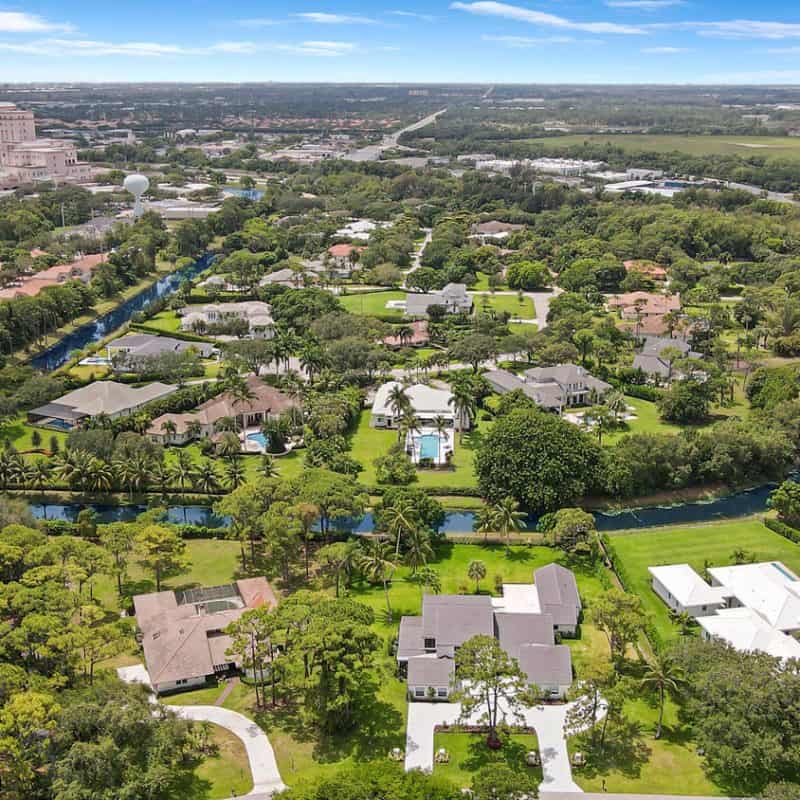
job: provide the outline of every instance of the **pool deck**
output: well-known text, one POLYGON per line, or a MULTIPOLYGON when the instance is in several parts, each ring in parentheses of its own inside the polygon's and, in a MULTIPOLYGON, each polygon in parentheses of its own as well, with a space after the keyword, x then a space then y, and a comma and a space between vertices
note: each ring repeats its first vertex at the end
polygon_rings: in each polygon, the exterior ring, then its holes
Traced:
POLYGON ((434 439, 440 438, 436 430, 431 428, 422 428, 413 435, 409 432, 406 439, 406 450, 411 456, 412 461, 416 466, 424 459, 430 458, 436 466, 443 466, 448 464, 447 453, 455 451, 454 430, 448 429, 441 434, 441 444, 437 447, 435 443, 429 455, 425 446, 434 439))

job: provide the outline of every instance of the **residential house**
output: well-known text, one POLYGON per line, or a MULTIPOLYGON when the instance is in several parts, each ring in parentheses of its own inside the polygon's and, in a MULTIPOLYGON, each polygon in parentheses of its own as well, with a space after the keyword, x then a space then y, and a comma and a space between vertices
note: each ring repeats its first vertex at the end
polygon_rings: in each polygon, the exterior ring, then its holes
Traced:
POLYGON ((407 326, 401 326, 410 328, 410 335, 404 336, 396 334, 388 335, 382 339, 382 343, 386 346, 394 349, 406 347, 418 347, 427 345, 430 340, 427 321, 423 320, 417 320, 412 322, 407 326))
POLYGON ((524 225, 508 223, 495 220, 481 223, 472 226, 470 238, 480 241, 482 244, 502 242, 514 232, 524 229, 524 225))
POLYGON ((398 670, 407 680, 409 698, 413 700, 447 700, 458 681, 455 664, 457 649, 474 636, 493 636, 507 653, 518 661, 529 682, 537 687, 547 699, 562 699, 569 690, 573 675, 570 648, 556 643, 557 633, 576 632, 580 613, 580 601, 572 572, 556 565, 536 570, 534 584, 508 584, 503 586, 503 595, 498 598, 481 595, 424 595, 421 616, 405 616, 401 619, 397 652, 398 670))
MULTIPOLYGON (((451 426, 466 430, 471 426, 468 418, 458 419, 452 403, 452 393, 448 390, 436 389, 423 384, 416 384, 405 388, 405 393, 415 414, 417 422, 420 426, 431 426, 436 417, 443 417, 451 426)), ((372 407, 370 426, 378 428, 396 428, 400 422, 400 415, 391 402, 392 389, 404 386, 396 381, 390 381, 380 386, 376 392, 372 407)))
POLYGON ((181 323, 181 329, 187 331, 194 331, 207 328, 215 325, 222 325, 233 320, 245 320, 248 324, 249 338, 270 339, 275 336, 275 327, 271 312, 271 307, 266 303, 259 301, 246 301, 233 303, 211 303, 200 306, 188 306, 177 313, 182 314, 181 323))
POLYGON ((0 291, 0 300, 10 300, 22 297, 32 297, 37 295, 44 289, 75 280, 88 284, 94 272, 106 259, 106 253, 85 255, 70 263, 53 266, 30 275, 21 277, 10 285, 0 291))
POLYGON ((216 423, 223 418, 233 418, 240 429, 259 428, 269 417, 276 417, 292 408, 301 406, 299 399, 287 395, 267 384, 256 376, 249 376, 246 381, 252 397, 244 401, 238 401, 231 393, 225 392, 204 402, 192 412, 177 414, 168 413, 160 416, 152 421, 147 433, 152 441, 162 444, 184 444, 195 438, 211 437, 216 431, 216 423))
POLYGON ((638 273, 658 282, 666 282, 668 275, 666 269, 653 262, 644 260, 625 260, 623 265, 627 273, 638 273))
POLYGON ((689 343, 683 339, 652 336, 647 336, 641 350, 635 357, 633 363, 633 368, 641 370, 652 378, 660 382, 668 381, 679 375, 669 360, 664 358, 662 354, 669 348, 679 351, 682 358, 703 359, 703 354, 691 350, 689 343))
POLYGON ((228 585, 179 591, 164 591, 134 596, 133 601, 138 630, 150 682, 158 695, 203 686, 207 680, 236 673, 242 666, 241 657, 229 651, 234 641, 224 630, 250 609, 278 605, 275 594, 265 577, 241 579, 228 585))
POLYGON ((800 643, 796 638, 800 631, 800 579, 780 561, 707 568, 710 584, 704 580, 687 564, 649 567, 653 589, 668 607, 679 613, 687 613, 697 621, 705 639, 719 638, 740 651, 760 651, 781 659, 800 658, 800 643))
POLYGON ((114 340, 106 345, 107 356, 118 371, 125 371, 135 369, 138 362, 143 359, 168 353, 182 353, 190 351, 205 359, 211 358, 216 352, 216 348, 213 344, 202 342, 190 342, 165 336, 157 336, 149 334, 131 333, 114 340))
POLYGON ((611 389, 610 384, 594 377, 582 367, 574 364, 562 364, 552 367, 527 369, 522 378, 506 370, 498 369, 484 373, 484 378, 493 390, 502 395, 517 390, 521 391, 539 406, 547 410, 562 412, 564 408, 588 404, 593 393, 600 397, 611 389))
POLYGON ((459 313, 470 314, 474 302, 468 292, 465 284, 449 283, 440 291, 428 293, 407 293, 405 310, 406 316, 415 317, 427 317, 429 307, 434 305, 443 307, 447 313, 459 313))
POLYGON ((327 253, 327 268, 341 277, 346 278, 352 274, 360 254, 365 248, 362 246, 357 246, 347 243, 335 244, 328 248, 327 253))
POLYGON ((155 382, 141 387, 137 387, 113 381, 97 381, 68 393, 54 401, 34 409, 28 412, 28 421, 32 424, 68 431, 78 427, 83 420, 101 415, 113 420, 120 417, 131 415, 149 403, 172 394, 177 390, 176 386, 155 382))
POLYGON ((638 291, 610 296, 607 301, 608 309, 619 311, 621 319, 634 321, 653 316, 662 316, 667 313, 681 310, 680 294, 661 294, 638 291))
POLYGON ((300 269, 286 268, 277 270, 263 277, 259 282, 259 286, 284 286, 288 288, 301 288, 319 281, 319 277, 317 273, 310 270, 300 269))

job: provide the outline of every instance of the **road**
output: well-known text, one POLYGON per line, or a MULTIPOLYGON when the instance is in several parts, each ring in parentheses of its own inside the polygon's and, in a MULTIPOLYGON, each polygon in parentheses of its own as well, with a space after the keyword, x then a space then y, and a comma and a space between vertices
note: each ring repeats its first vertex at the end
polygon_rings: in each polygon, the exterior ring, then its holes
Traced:
MULTIPOLYGON (((724 184, 727 188, 736 189, 747 192, 754 195, 761 196, 765 191, 762 187, 729 181, 724 184)), ((792 193, 785 193, 770 191, 766 191, 766 198, 773 201, 787 203, 795 205, 800 205, 792 193)))
POLYGON ((385 135, 381 143, 366 146, 346 153, 343 157, 346 160, 358 162, 371 161, 379 160, 381 155, 385 150, 389 150, 397 147, 401 135, 423 128, 435 121, 438 116, 446 112, 448 108, 444 108, 394 133, 385 135))
POLYGON ((417 248, 414 253, 411 266, 405 273, 404 280, 402 288, 406 289, 408 276, 415 271, 420 268, 422 255, 425 249, 432 239, 432 229, 425 228, 425 238, 424 239, 417 248))

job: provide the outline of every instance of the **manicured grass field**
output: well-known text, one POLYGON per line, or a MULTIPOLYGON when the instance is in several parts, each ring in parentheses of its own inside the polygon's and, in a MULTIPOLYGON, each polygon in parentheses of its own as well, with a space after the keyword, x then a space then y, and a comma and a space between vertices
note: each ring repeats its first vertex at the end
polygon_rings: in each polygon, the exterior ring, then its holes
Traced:
POLYGON ((355 293, 339 297, 341 304, 348 312, 366 315, 393 315, 402 318, 403 312, 399 310, 394 310, 386 307, 386 303, 391 300, 405 300, 406 293, 398 290, 387 291, 355 293))
MULTIPOLYGON (((476 273, 477 281, 469 287, 470 290, 477 291, 490 291, 489 280, 489 275, 480 271, 476 273)), ((494 287, 498 290, 503 290, 508 288, 504 282, 494 287)))
POLYGON ((758 561, 779 560, 796 572, 800 569, 800 547, 766 528, 758 518, 698 526, 656 529, 611 535, 611 541, 623 568, 623 577, 628 584, 626 588, 640 596, 646 613, 663 639, 673 639, 679 635, 678 628, 671 623, 665 606, 651 588, 647 567, 677 563, 687 563, 701 574, 707 560, 711 566, 723 566, 733 564, 733 550, 742 549, 758 561))
POLYGON ((526 773, 534 780, 536 787, 542 781, 542 768, 529 767, 524 760, 528 751, 538 751, 538 742, 535 734, 514 734, 509 737, 503 737, 503 745, 500 750, 492 751, 486 745, 486 736, 480 733, 435 733, 434 740, 434 754, 441 748, 445 748, 451 757, 448 764, 434 764, 434 774, 451 779, 458 787, 465 788, 471 785, 473 775, 485 767, 506 765, 518 774, 526 773))
MULTIPOLYGON (((697 754, 688 730, 679 720, 677 706, 669 700, 665 708, 664 727, 661 739, 654 739, 658 711, 656 706, 643 697, 629 703, 624 713, 639 726, 642 734, 635 747, 631 738, 626 741, 627 746, 611 751, 599 761, 593 761, 591 754, 584 768, 573 768, 573 779, 585 791, 648 794, 671 794, 715 796, 724 794, 723 790, 711 781, 705 773, 702 757, 697 754)), ((579 737, 569 741, 570 752, 582 750, 579 737)))
POLYGON ((146 325, 151 328, 156 328, 167 333, 174 333, 181 330, 181 319, 174 310, 166 310, 160 312, 147 320, 146 325))
MULTIPOLYGON (((470 432, 465 432, 462 443, 456 435, 452 469, 417 470, 418 480, 414 486, 440 488, 444 490, 455 487, 475 487, 477 483, 473 463, 474 449, 479 438, 489 423, 479 421, 476 428, 470 432)), ((386 453, 398 440, 398 431, 373 428, 369 424, 371 412, 368 408, 362 412, 357 429, 351 436, 351 456, 363 465, 364 471, 360 473, 358 478, 361 483, 368 486, 377 485, 376 471, 373 463, 376 458, 386 453)))
POLYGON ((26 423, 24 417, 19 417, 0 426, 0 440, 9 440, 17 451, 24 452, 33 449, 32 437, 35 430, 41 435, 41 443, 40 448, 48 449, 52 436, 57 439, 62 450, 66 442, 67 434, 46 429, 34 427, 26 423))
POLYGON ((636 419, 627 422, 619 429, 603 436, 603 444, 608 445, 615 443, 626 434, 639 433, 675 434, 681 430, 681 426, 661 420, 657 406, 652 402, 626 396, 627 404, 635 409, 636 419))
POLYGON ((697 156, 718 155, 759 156, 769 159, 774 158, 800 160, 800 141, 794 138, 785 137, 723 135, 704 136, 700 135, 681 136, 677 135, 611 135, 607 134, 595 135, 585 135, 580 134, 530 140, 536 144, 548 149, 559 149, 566 146, 582 145, 585 141, 594 144, 609 144, 631 153, 646 152, 667 152, 678 151, 697 156))
POLYGON ((474 307, 476 312, 482 312, 486 308, 498 313, 508 312, 513 318, 526 319, 536 319, 535 307, 532 300, 527 297, 523 297, 521 302, 517 295, 486 294, 473 295, 474 307), (483 302, 486 297, 486 304, 483 302))

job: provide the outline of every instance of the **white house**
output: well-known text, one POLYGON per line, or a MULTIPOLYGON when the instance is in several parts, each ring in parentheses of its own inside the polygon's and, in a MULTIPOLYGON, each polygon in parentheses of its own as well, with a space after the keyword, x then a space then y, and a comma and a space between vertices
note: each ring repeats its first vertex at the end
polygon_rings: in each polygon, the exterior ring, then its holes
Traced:
POLYGON ((710 586, 687 564, 648 567, 652 579, 652 588, 670 609, 678 613, 687 613, 694 619, 711 614, 725 605, 724 592, 717 587, 710 586))
POLYGON ((216 304, 212 303, 201 306, 189 306, 182 311, 181 329, 191 331, 201 329, 210 326, 224 324, 236 319, 245 320, 248 324, 250 338, 269 339, 273 338, 275 334, 274 321, 271 314, 271 307, 266 303, 259 301, 247 301, 245 302, 216 304))
MULTIPOLYGON (((436 389, 423 384, 416 384, 405 388, 405 393, 416 415, 417 423, 421 426, 431 426, 436 417, 443 417, 452 428, 455 424, 456 414, 451 400, 453 396, 449 390, 436 389)), ((376 393, 373 403, 370 425, 374 428, 396 428, 401 416, 391 402, 392 390, 396 387, 404 388, 402 383, 391 381, 380 386, 376 393)), ((461 419, 459 427, 466 429, 470 427, 469 419, 461 419)))
POLYGON ((745 607, 722 609, 714 616, 702 617, 698 619, 703 638, 707 640, 714 638, 724 641, 737 650, 747 652, 763 652, 780 659, 800 658, 800 643, 793 637, 770 626, 755 610, 745 607))

